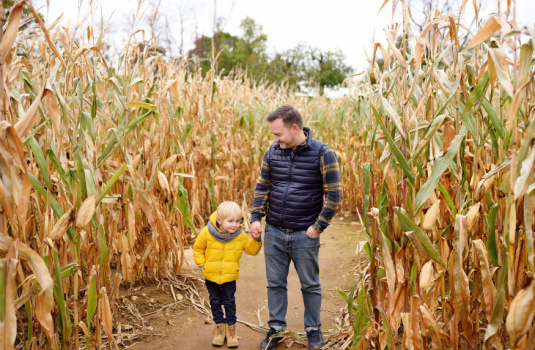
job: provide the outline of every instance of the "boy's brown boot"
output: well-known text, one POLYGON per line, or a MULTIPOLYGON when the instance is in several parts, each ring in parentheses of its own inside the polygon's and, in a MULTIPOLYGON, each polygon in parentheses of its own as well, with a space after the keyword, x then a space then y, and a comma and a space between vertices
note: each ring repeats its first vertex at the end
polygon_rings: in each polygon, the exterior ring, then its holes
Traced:
POLYGON ((236 324, 232 324, 234 325, 227 325, 227 330, 226 334, 227 340, 227 347, 231 348, 236 347, 238 347, 239 343, 237 335, 236 324))
POLYGON ((224 324, 216 324, 213 333, 214 333, 214 337, 212 341, 212 344, 216 346, 220 346, 224 345, 226 333, 227 324, 223 323, 224 324))

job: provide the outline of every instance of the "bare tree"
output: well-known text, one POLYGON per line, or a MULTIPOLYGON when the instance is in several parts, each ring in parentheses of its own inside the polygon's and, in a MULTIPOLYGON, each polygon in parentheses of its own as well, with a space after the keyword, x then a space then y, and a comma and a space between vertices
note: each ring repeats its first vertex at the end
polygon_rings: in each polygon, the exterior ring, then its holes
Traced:
MULTIPOLYGON (((180 41, 178 45, 178 51, 180 55, 184 56, 185 52, 184 49, 185 29, 191 24, 187 23, 187 18, 197 18, 194 16, 195 10, 195 6, 189 1, 180 1, 177 6, 177 9, 179 21, 180 41)), ((197 24, 195 19, 195 36, 197 29, 197 24)))

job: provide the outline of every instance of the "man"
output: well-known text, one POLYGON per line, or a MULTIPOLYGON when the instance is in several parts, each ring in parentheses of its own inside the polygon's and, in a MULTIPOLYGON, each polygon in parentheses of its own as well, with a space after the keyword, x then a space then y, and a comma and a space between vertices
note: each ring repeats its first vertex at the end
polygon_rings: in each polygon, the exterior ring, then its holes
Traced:
POLYGON ((338 162, 334 152, 326 145, 312 137, 309 128, 303 128, 302 118, 298 110, 291 106, 285 105, 270 113, 266 119, 269 123, 270 131, 274 136, 274 141, 264 155, 260 175, 256 186, 253 207, 251 214, 251 230, 254 235, 262 232, 261 217, 266 215, 264 246, 268 294, 269 322, 270 330, 259 348, 263 350, 272 350, 282 341, 282 337, 270 337, 286 329, 287 295, 287 280, 290 261, 294 263, 300 282, 305 309, 304 322, 310 349, 323 349, 324 342, 320 329, 321 324, 320 313, 322 296, 319 275, 319 263, 318 258, 320 243, 319 237, 339 208, 341 201, 341 186, 338 162))

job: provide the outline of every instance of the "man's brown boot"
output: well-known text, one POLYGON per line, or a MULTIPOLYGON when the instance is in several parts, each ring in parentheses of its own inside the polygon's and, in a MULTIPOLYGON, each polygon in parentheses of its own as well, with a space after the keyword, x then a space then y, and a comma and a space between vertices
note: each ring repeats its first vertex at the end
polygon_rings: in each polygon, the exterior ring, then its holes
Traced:
POLYGON ((213 341, 212 339, 212 344, 216 346, 220 346, 224 345, 226 332, 227 324, 223 323, 224 324, 216 324, 213 332, 214 336, 213 341))
POLYGON ((238 347, 239 343, 236 330, 236 324, 232 324, 234 325, 227 325, 227 330, 226 334, 227 340, 227 347, 231 348, 238 347))

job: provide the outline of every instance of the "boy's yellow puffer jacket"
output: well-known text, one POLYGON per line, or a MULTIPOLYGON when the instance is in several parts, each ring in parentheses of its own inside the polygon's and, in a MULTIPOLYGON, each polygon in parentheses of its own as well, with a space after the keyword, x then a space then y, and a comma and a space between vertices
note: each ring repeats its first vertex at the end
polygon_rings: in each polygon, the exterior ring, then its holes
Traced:
MULTIPOLYGON (((215 283, 220 284, 237 280, 240 274, 240 266, 239 262, 243 251, 250 255, 257 255, 263 243, 250 238, 243 232, 242 232, 235 238, 228 242, 222 242, 216 239, 211 235, 207 225, 201 232, 197 238, 193 247, 193 254, 196 264, 200 267, 205 266, 202 273, 204 278, 215 283)), ((217 215, 216 211, 210 216, 210 220, 217 230, 223 234, 220 230, 216 221, 217 215)))

